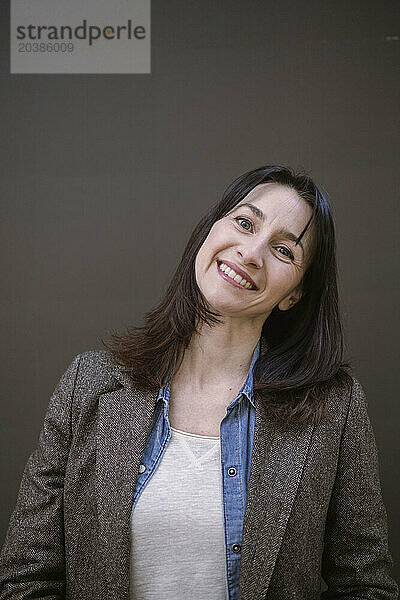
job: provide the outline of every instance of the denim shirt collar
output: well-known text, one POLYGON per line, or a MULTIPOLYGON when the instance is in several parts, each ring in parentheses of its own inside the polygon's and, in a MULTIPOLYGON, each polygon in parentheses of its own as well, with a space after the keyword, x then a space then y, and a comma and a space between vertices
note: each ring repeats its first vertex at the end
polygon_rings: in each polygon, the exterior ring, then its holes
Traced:
MULTIPOLYGON (((234 400, 228 405, 227 410, 230 409, 239 402, 243 393, 251 404, 255 409, 253 386, 253 367, 260 354, 261 337, 254 350, 251 363, 245 382, 234 400)), ((161 386, 157 397, 157 402, 161 399, 164 403, 164 410, 168 412, 170 396, 170 373, 166 378, 164 385, 161 386)))

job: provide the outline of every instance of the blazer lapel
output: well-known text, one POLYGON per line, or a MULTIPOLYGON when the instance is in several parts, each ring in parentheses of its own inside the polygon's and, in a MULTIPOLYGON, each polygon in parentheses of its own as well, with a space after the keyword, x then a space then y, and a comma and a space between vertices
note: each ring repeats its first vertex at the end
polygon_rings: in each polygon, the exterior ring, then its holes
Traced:
POLYGON ((273 571, 292 506, 301 477, 314 426, 310 425, 302 430, 285 432, 278 426, 274 425, 268 414, 268 409, 256 393, 256 412, 253 448, 245 514, 243 526, 239 590, 239 600, 264 600, 273 571))
POLYGON ((99 415, 97 435, 96 472, 97 489, 96 493, 99 528, 99 556, 101 568, 98 574, 99 578, 104 580, 103 586, 107 591, 105 597, 112 599, 129 600, 130 538, 130 515, 141 457, 144 450, 153 415, 158 389, 141 389, 133 385, 119 367, 113 374, 125 386, 120 389, 101 395, 99 401, 99 415))

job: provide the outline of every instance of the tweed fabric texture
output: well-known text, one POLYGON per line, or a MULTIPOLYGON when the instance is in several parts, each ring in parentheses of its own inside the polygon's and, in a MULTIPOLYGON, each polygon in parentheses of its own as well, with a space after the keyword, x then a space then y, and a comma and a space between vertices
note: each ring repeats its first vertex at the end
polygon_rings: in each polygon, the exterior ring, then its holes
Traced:
MULTIPOLYGON (((0 600, 44 599, 49 600, 129 600, 130 534, 130 514, 139 466, 153 415, 158 389, 141 388, 133 385, 123 368, 115 364, 109 351, 93 350, 77 355, 61 378, 50 400, 37 447, 28 460, 0 558, 0 600)), ((251 467, 243 528, 239 600, 363 600, 396 600, 399 588, 391 576, 393 562, 388 548, 387 517, 380 486, 377 450, 364 392, 359 382, 354 378, 351 393, 334 383, 327 396, 328 416, 321 424, 298 431, 284 432, 270 421, 266 406, 256 398, 256 417, 251 467), (329 588, 321 594, 321 573, 329 588)))

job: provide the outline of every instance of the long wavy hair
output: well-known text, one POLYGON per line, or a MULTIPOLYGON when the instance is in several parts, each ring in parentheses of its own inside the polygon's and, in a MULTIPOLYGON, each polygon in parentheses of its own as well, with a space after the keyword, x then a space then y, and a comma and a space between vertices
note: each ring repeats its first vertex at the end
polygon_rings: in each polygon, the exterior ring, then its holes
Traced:
POLYGON ((261 353, 253 368, 254 392, 259 400, 267 404, 270 417, 284 426, 305 426, 311 423, 319 424, 326 414, 325 391, 334 383, 351 385, 350 363, 343 363, 343 329, 338 300, 335 228, 328 202, 324 194, 307 173, 294 173, 290 167, 277 165, 261 167, 243 174, 230 184, 219 201, 212 207, 193 230, 171 281, 160 304, 145 314, 145 324, 141 326, 128 326, 124 333, 112 332, 109 341, 101 340, 106 349, 111 352, 115 361, 124 367, 133 383, 147 387, 159 387, 165 382, 165 378, 179 368, 186 348, 201 322, 214 326, 220 323, 219 314, 211 311, 195 280, 195 259, 213 224, 227 214, 257 185, 268 182, 275 182, 293 189, 312 207, 312 215, 297 241, 301 239, 308 227, 312 226, 312 254, 302 281, 302 297, 291 309, 282 312, 276 305, 263 325, 261 336, 267 351, 261 353))

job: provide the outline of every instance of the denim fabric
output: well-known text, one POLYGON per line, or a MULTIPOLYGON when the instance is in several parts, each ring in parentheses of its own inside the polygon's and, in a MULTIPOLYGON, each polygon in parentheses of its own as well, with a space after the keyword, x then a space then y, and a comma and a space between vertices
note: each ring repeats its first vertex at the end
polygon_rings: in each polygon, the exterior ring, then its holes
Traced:
MULTIPOLYGON (((225 533, 227 600, 237 600, 238 597, 242 531, 250 471, 255 419, 255 405, 253 395, 253 367, 260 353, 260 339, 253 353, 251 364, 245 382, 237 395, 226 408, 226 414, 220 424, 221 462, 222 486, 225 533)), ((157 467, 171 437, 171 431, 168 416, 170 393, 170 383, 168 378, 159 391, 150 430, 142 457, 142 462, 137 481, 133 502, 132 512, 141 493, 157 467)))

